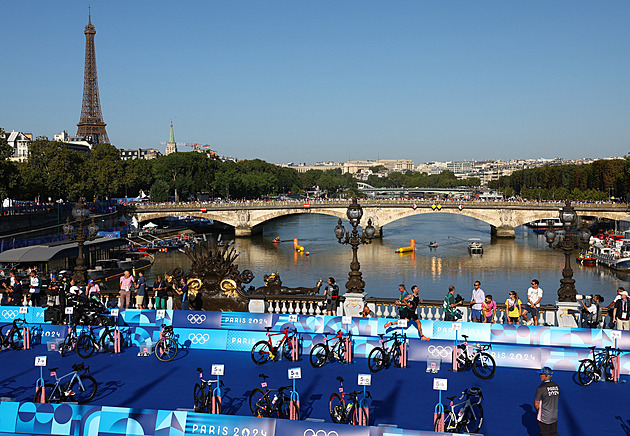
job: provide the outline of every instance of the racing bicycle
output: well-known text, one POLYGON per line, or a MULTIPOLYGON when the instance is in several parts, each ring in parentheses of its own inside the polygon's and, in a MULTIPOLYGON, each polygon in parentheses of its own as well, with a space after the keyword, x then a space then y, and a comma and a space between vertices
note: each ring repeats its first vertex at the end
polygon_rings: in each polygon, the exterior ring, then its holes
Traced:
POLYGON ((259 365, 265 363, 269 360, 276 360, 279 355, 281 350, 284 357, 289 360, 293 360, 292 356, 294 348, 294 339, 298 339, 297 332, 290 327, 286 327, 283 332, 273 333, 269 332, 272 327, 266 327, 267 333, 267 339, 257 342, 253 347, 251 351, 251 357, 254 363, 259 365), (272 340, 272 336, 277 336, 282 335, 279 341, 274 344, 272 340))
MULTIPOLYGON (((281 419, 289 418, 290 414, 289 409, 291 401, 290 396, 286 393, 293 387, 289 386, 279 387, 277 390, 268 388, 267 382, 268 376, 262 373, 258 375, 264 380, 261 384, 261 388, 257 388, 253 389, 249 396, 249 405, 253 416, 258 417, 277 417, 281 419)), ((299 421, 299 408, 295 406, 296 418, 299 421)))
POLYGON ((588 386, 594 381, 598 381, 603 378, 608 381, 613 381, 614 365, 614 358, 622 351, 607 345, 604 350, 598 353, 595 353, 596 346, 591 346, 589 358, 581 360, 581 361, 577 374, 577 381, 583 386, 588 386))
POLYGON ((203 371, 201 368, 197 368, 199 375, 200 381, 195 384, 194 389, 194 412, 203 412, 208 413, 212 412, 212 404, 215 403, 215 414, 221 414, 221 404, 220 387, 223 387, 223 380, 219 381, 218 378, 214 380, 203 380, 203 371), (219 386, 213 389, 212 384, 216 383, 219 382, 219 386))
MULTIPOLYGON (((329 398, 329 410, 331 418, 334 423, 358 425, 363 422, 366 426, 368 422, 368 416, 365 409, 360 406, 359 395, 363 394, 363 391, 357 391, 345 393, 343 387, 343 378, 339 376, 336 378, 340 383, 339 392, 332 393, 329 398)), ((366 397, 371 398, 370 392, 366 390, 366 397)))
POLYGON ((488 379, 492 378, 496 370, 496 364, 494 358, 488 353, 486 351, 492 348, 490 344, 474 344, 472 353, 468 351, 467 335, 462 335, 464 342, 456 346, 461 351, 457 357, 457 371, 460 372, 469 369, 472 365, 472 369, 475 375, 482 379, 488 379))
POLYGON ((328 338, 328 333, 324 333, 325 337, 325 342, 314 345, 311 350, 309 359, 311 365, 315 368, 322 367, 327 362, 336 359, 342 363, 346 363, 349 361, 346 348, 346 344, 349 339, 351 342, 351 333, 344 333, 339 330, 334 337, 328 338), (335 339, 337 341, 331 344, 335 339))
MULTIPOLYGON (((477 433, 480 429, 483 423, 483 408, 481 404, 483 397, 481 388, 477 387, 472 387, 464 390, 459 398, 462 402, 454 404, 454 400, 456 396, 447 397, 450 402, 448 409, 445 406, 444 423, 444 432, 457 433, 463 432, 470 433, 477 433)), ((441 418, 439 413, 435 422, 434 431, 438 431, 439 422, 441 418)))
POLYGON ((1 327, 0 330, 2 333, 0 335, 0 349, 4 348, 21 349, 24 347, 24 341, 23 328, 28 326, 25 320, 20 318, 18 318, 13 320, 11 324, 7 324, 1 327))
POLYGON ((392 363, 397 367, 401 367, 401 345, 405 344, 407 338, 405 333, 402 335, 395 331, 390 338, 384 339, 384 334, 379 334, 381 346, 373 349, 368 356, 368 366, 371 372, 377 372, 390 365, 392 363), (387 348, 385 344, 391 341, 391 345, 387 348))
POLYGON ((78 339, 77 330, 77 324, 73 324, 68 326, 68 332, 65 337, 64 340, 59 349, 61 356, 64 357, 72 350, 76 349, 77 339, 78 339))
POLYGON ((96 351, 100 349, 113 353, 115 348, 115 340, 114 329, 107 325, 106 324, 99 338, 94 331, 94 327, 90 326, 80 334, 76 340, 76 351, 79 356, 83 358, 88 358, 96 351))
MULTIPOLYGON (((56 372, 58 368, 49 368, 50 375, 55 377, 55 383, 44 383, 45 403, 58 403, 67 401, 76 402, 83 405, 93 399, 96 394, 97 388, 97 383, 93 377, 86 374, 90 368, 82 363, 72 365, 73 371, 63 376, 59 377, 56 372), (66 382, 61 382, 66 378, 66 382)), ((41 397, 41 386, 36 393, 34 401, 37 402, 41 397)))
POLYGON ((173 327, 165 324, 161 324, 162 329, 160 333, 160 338, 156 344, 154 352, 156 356, 160 361, 167 362, 172 360, 177 355, 178 351, 178 345, 174 338, 175 336, 174 332, 173 327))

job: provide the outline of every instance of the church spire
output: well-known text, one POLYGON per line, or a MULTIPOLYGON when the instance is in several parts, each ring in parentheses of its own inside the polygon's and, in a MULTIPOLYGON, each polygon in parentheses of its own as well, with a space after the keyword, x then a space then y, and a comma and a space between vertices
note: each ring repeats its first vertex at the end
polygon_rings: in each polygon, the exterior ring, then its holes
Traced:
POLYGON ((170 132, 169 139, 166 146, 165 155, 169 155, 169 154, 177 152, 177 145, 174 138, 173 124, 171 120, 170 128, 170 132))

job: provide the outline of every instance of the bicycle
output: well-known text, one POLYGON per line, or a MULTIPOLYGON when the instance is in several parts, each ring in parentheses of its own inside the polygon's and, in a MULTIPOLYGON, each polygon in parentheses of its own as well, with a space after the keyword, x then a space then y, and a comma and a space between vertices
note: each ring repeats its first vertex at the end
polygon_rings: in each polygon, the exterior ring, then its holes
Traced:
POLYGON ((177 355, 178 351, 178 345, 174 338, 175 337, 173 327, 165 324, 161 324, 162 329, 160 333, 160 338, 156 344, 154 352, 159 361, 166 362, 171 361, 177 355))
POLYGON ((94 332, 94 327, 90 326, 87 331, 83 330, 76 340, 76 351, 79 356, 83 358, 88 358, 97 350, 101 349, 113 353, 115 349, 115 333, 114 329, 107 326, 105 326, 99 338, 94 332))
POLYGON ((19 349, 24 349, 24 338, 23 330, 25 327, 28 328, 28 325, 24 319, 19 318, 13 320, 11 324, 7 324, 1 327, 2 334, 0 334, 0 349, 6 348, 19 349), (11 327, 5 332, 6 327, 11 327))
POLYGON ((598 381, 602 378, 604 378, 608 381, 613 381, 614 363, 613 358, 617 356, 622 350, 614 348, 610 346, 606 346, 604 351, 597 353, 595 353, 596 346, 591 346, 589 354, 593 356, 586 359, 581 360, 577 373, 578 382, 583 386, 588 386, 594 381, 598 381))
MULTIPOLYGON (((76 402, 83 405, 93 399, 96 394, 97 388, 97 383, 93 377, 85 374, 89 371, 89 367, 85 366, 84 363, 72 365, 73 371, 60 377, 57 376, 56 368, 49 368, 50 375, 55 377, 55 383, 44 383, 45 393, 45 403, 58 403, 67 401, 76 402), (69 377, 71 378, 62 386, 61 381, 69 377)), ((36 402, 41 398, 41 388, 39 388, 33 401, 36 402)))
POLYGON ((266 327, 267 333, 267 340, 262 340, 256 343, 252 348, 251 353, 251 357, 254 363, 258 365, 266 363, 270 359, 275 360, 279 355, 279 350, 282 349, 282 353, 285 358, 292 361, 292 356, 294 349, 294 339, 298 338, 297 332, 287 326, 283 332, 275 333, 270 332, 271 327, 266 327), (274 345, 271 336, 283 335, 281 339, 274 345))
POLYGON ((368 366, 371 372, 377 372, 381 370, 385 367, 389 367, 392 362, 397 367, 401 368, 401 348, 406 342, 406 334, 401 335, 397 332, 394 332, 391 338, 385 339, 383 334, 379 334, 381 346, 373 349, 368 356, 368 366), (388 349, 385 344, 390 341, 392 342, 388 349))
MULTIPOLYGON (((464 431, 467 433, 477 433, 480 429, 483 423, 483 408, 481 404, 483 397, 481 388, 477 387, 472 387, 464 390, 459 398, 461 401, 465 396, 465 401, 455 404, 454 403, 455 396, 447 397, 450 402, 449 409, 444 416, 444 432, 457 433, 464 431), (470 400, 474 397, 478 398, 475 402, 470 400)), ((441 418, 439 413, 434 426, 434 431, 438 431, 439 422, 441 418)))
MULTIPOLYGON (((289 409, 291 400, 289 395, 285 391, 290 390, 292 386, 284 386, 277 389, 269 389, 267 385, 268 376, 262 373, 258 375, 263 379, 261 386, 264 390, 260 388, 253 389, 249 396, 249 406, 253 416, 258 417, 272 417, 276 416, 281 419, 288 418, 290 414, 289 409)), ((295 407, 296 419, 299 420, 299 408, 295 407)))
POLYGON ((461 350, 457 357, 457 373, 469 369, 472 365, 472 369, 475 375, 482 379, 488 379, 492 378, 496 370, 496 364, 493 356, 485 351, 491 349, 491 344, 475 344, 473 347, 473 352, 469 353, 468 348, 467 335, 462 335, 464 342, 456 347, 461 350))
MULTIPOLYGON (((343 387, 343 378, 339 376, 336 378, 340 383, 339 392, 333 392, 329 398, 329 411, 331 418, 334 423, 343 424, 360 425, 360 423, 368 424, 368 416, 365 409, 361 407, 358 397, 364 391, 356 391, 345 394, 343 387)), ((370 392, 366 390, 366 397, 371 398, 370 392)))
POLYGON ((221 414, 221 402, 220 387, 223 387, 223 380, 219 381, 218 378, 214 380, 203 380, 203 371, 201 368, 197 368, 199 375, 200 381, 195 384, 193 393, 194 395, 194 412, 200 412, 221 414), (219 386, 213 389, 211 384, 219 382, 219 386))
POLYGON ((328 338, 328 333, 324 333, 325 337, 325 342, 314 345, 311 350, 309 358, 311 366, 318 368, 323 366, 327 362, 335 358, 342 363, 349 363, 349 357, 347 354, 346 345, 346 341, 351 341, 351 333, 344 333, 339 330, 334 337, 328 338), (336 339, 337 340, 332 346, 328 343, 336 339))

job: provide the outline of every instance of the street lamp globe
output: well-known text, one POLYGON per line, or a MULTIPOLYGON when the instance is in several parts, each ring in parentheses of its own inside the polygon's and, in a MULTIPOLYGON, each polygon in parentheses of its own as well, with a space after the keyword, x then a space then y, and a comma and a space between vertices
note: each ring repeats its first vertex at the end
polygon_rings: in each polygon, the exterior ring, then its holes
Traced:
POLYGON ((363 214, 362 207, 357 203, 357 199, 353 197, 352 202, 347 209, 347 216, 349 220, 353 226, 357 225, 360 221, 363 214))
POLYGON ((369 239, 373 239, 375 235, 376 230, 374 226, 373 227, 371 218, 369 219, 368 220, 368 224, 364 231, 365 236, 369 239))
POLYGON ((344 237, 346 233, 345 229, 342 224, 342 220, 340 219, 339 218, 338 223, 334 230, 336 238, 340 241, 344 237))
POLYGON ((570 227, 574 225, 577 220, 577 216, 569 201, 567 201, 565 205, 560 212, 560 218, 562 222, 565 227, 570 227))

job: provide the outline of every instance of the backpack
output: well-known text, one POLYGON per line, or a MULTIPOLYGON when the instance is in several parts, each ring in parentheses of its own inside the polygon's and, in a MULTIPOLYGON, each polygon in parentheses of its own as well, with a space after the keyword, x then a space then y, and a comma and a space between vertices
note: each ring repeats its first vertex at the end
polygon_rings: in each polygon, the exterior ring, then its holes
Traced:
POLYGON ((588 323, 593 327, 599 326, 602 320, 602 308, 600 304, 598 303, 593 303, 595 302, 591 303, 596 306, 596 313, 594 314, 589 312, 588 323))
POLYGON ((338 298, 339 292, 339 287, 336 285, 338 284, 332 284, 331 287, 332 287, 331 292, 331 297, 334 298, 338 298))

